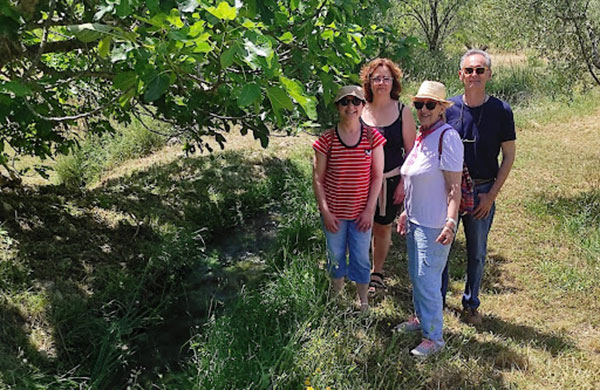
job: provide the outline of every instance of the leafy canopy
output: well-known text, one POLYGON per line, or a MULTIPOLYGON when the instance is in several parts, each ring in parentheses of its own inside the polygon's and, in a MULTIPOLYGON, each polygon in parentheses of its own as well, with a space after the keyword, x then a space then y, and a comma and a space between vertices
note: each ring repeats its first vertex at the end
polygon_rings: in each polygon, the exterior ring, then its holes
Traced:
POLYGON ((402 40, 390 30, 374 25, 389 6, 387 0, 366 1, 352 0, 180 0, 84 0, 34 0, 18 1, 0 0, 0 124, 1 128, 0 162, 6 167, 10 157, 4 145, 10 145, 18 155, 35 155, 44 158, 67 152, 77 142, 71 131, 75 128, 97 132, 112 131, 114 122, 129 123, 134 117, 145 123, 151 118, 169 122, 173 135, 184 140, 187 152, 206 145, 206 137, 213 137, 223 147, 226 132, 236 125, 244 135, 250 131, 266 147, 271 128, 290 129, 328 119, 333 94, 340 84, 358 81, 356 74, 364 61, 379 55, 388 55, 397 60, 408 55, 409 40, 402 40))

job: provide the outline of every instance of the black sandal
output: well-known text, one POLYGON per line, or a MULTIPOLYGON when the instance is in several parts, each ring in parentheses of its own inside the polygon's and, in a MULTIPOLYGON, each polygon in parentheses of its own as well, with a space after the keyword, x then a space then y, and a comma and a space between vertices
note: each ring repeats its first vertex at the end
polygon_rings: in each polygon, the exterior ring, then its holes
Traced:
POLYGON ((384 284, 384 277, 382 273, 377 272, 373 272, 372 274, 371 272, 371 278, 369 284, 369 293, 373 294, 377 292, 377 290, 384 290, 388 287, 384 284), (374 279, 374 277, 378 278, 379 279, 374 279))

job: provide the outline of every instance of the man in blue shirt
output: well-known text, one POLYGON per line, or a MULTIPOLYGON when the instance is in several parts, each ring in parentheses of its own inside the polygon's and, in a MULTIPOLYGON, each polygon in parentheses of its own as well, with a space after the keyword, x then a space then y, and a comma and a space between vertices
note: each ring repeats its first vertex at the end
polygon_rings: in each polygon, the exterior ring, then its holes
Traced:
MULTIPOLYGON (((465 323, 479 324, 483 321, 478 309, 480 301, 478 296, 487 252, 487 240, 495 210, 495 200, 507 178, 514 162, 516 136, 512 110, 507 103, 488 95, 485 90, 486 84, 492 77, 491 58, 486 52, 474 49, 466 52, 460 62, 459 78, 464 83, 464 94, 449 98, 455 104, 446 111, 447 123, 454 127, 460 134, 464 144, 464 160, 475 183, 475 208, 472 214, 462 216, 467 248, 467 277, 462 302, 465 323), (501 150, 502 162, 498 165, 498 156, 501 150)), ((448 279, 447 265, 442 282, 442 296, 445 302, 448 279)))

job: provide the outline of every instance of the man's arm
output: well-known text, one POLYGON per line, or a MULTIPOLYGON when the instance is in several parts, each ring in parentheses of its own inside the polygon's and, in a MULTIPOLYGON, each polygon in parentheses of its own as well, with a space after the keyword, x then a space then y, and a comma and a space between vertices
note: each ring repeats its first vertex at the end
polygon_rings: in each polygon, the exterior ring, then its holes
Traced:
POLYGON ((475 218, 480 219, 487 217, 496 198, 507 178, 514 162, 516 151, 516 145, 514 140, 506 141, 501 144, 502 156, 502 161, 495 181, 489 192, 485 194, 479 194, 479 199, 480 201, 478 207, 474 210, 473 215, 475 218))

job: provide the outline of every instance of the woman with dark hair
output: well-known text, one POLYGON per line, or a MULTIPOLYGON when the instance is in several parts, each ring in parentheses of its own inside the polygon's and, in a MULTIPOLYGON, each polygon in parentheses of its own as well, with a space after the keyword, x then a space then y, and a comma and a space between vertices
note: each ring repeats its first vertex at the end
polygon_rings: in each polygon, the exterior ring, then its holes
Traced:
POLYGON ((381 186, 383 166, 383 153, 382 146, 386 141, 376 130, 364 125, 360 120, 365 101, 361 86, 345 86, 339 90, 334 100, 339 116, 339 122, 335 128, 326 131, 312 144, 315 151, 313 175, 313 188, 321 214, 327 247, 327 267, 332 279, 333 292, 341 292, 346 277, 357 284, 361 312, 368 311, 368 286, 370 275, 369 246, 377 196, 381 186))
POLYGON ((416 137, 416 126, 410 110, 398 100, 401 89, 402 71, 394 62, 386 58, 377 58, 363 67, 360 75, 367 103, 362 113, 361 120, 367 125, 377 128, 387 141, 384 147, 384 177, 374 218, 372 247, 373 263, 369 286, 369 293, 375 293, 378 288, 385 289, 383 268, 391 243, 392 223, 398 214, 403 200, 404 194, 400 170, 406 156, 412 148, 416 137))

